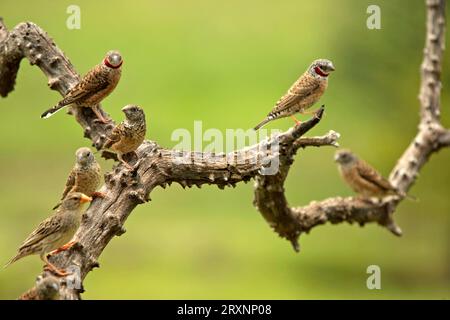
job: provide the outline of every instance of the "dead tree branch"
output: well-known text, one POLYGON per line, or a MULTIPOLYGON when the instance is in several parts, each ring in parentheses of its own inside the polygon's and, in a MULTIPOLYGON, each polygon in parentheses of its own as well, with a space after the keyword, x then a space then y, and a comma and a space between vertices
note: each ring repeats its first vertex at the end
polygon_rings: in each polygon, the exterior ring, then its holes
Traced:
MULTIPOLYGON (((402 231, 395 223, 393 219, 393 213, 401 199, 391 196, 381 200, 375 199, 361 199, 353 197, 343 198, 331 198, 318 202, 314 201, 305 207, 290 208, 285 197, 283 187, 292 159, 287 158, 288 162, 281 166, 281 170, 275 176, 260 176, 256 177, 257 185, 255 192, 255 204, 266 220, 280 236, 291 241, 295 250, 299 251, 298 238, 302 232, 308 232, 311 228, 324 223, 356 222, 362 225, 368 222, 376 222, 385 227, 395 235, 400 236, 402 231)), ((449 139, 450 131, 442 126, 440 122, 440 101, 442 60, 445 43, 445 0, 426 0, 427 14, 426 37, 423 62, 421 68, 421 84, 420 88, 421 118, 417 135, 403 154, 399 159, 389 178, 392 184, 405 193, 412 186, 416 179, 420 170, 432 154, 449 145, 449 139)), ((291 152, 295 153, 295 143, 292 147, 291 152)))
MULTIPOLYGON (((175 181, 184 187, 201 186, 205 184, 216 185, 221 188, 256 179, 254 204, 269 224, 280 236, 289 240, 297 251, 299 250, 298 237, 304 232, 324 223, 356 222, 362 225, 369 222, 376 222, 397 235, 401 235, 401 231, 392 218, 395 208, 402 199, 393 195, 380 200, 350 197, 346 198, 337 197, 314 202, 302 207, 290 207, 284 194, 284 183, 298 149, 310 146, 337 146, 338 133, 332 131, 321 137, 302 137, 307 132, 319 122, 324 112, 321 107, 313 118, 285 132, 267 139, 247 148, 224 154, 178 151, 163 148, 153 141, 145 141, 136 152, 141 164, 136 171, 130 172, 119 165, 105 175, 105 184, 100 191, 107 193, 104 199, 96 198, 83 216, 82 223, 76 235, 78 244, 69 250, 52 257, 51 262, 60 268, 77 271, 67 278, 56 278, 48 272, 44 272, 39 276, 35 286, 20 297, 24 299, 79 299, 82 292, 82 281, 91 270, 99 265, 97 260, 111 239, 126 232, 123 226, 128 216, 137 205, 149 201, 151 192, 157 186, 165 187, 175 181), (274 162, 279 166, 275 174, 263 174, 274 162)), ((440 124, 440 78, 445 34, 445 0, 427 0, 427 32, 422 69, 422 80, 420 92, 421 119, 417 135, 398 161, 390 176, 391 182, 403 191, 407 191, 415 181, 421 168, 433 153, 450 144, 450 132, 440 124)), ((32 65, 37 65, 48 78, 49 87, 64 95, 80 78, 70 62, 49 36, 35 24, 29 22, 20 24, 9 32, 0 18, 0 95, 5 97, 13 90, 21 58, 27 58, 32 65)), ((113 124, 98 123, 89 107, 70 110, 84 130, 85 137, 89 138, 97 149, 101 148, 113 124)))

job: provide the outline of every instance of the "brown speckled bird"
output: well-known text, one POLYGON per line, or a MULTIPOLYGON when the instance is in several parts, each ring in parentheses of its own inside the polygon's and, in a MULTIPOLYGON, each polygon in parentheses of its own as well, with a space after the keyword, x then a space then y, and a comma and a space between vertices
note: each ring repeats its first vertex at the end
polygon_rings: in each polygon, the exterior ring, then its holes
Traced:
POLYGON ((46 268, 58 275, 63 276, 68 274, 63 270, 59 270, 47 260, 47 253, 52 254, 66 250, 72 246, 75 242, 69 242, 72 238, 80 225, 82 213, 82 203, 89 202, 93 199, 81 193, 71 193, 63 200, 60 206, 54 214, 42 222, 38 226, 21 245, 16 256, 7 263, 5 267, 26 256, 34 254, 39 254, 42 261, 46 262, 46 268))
POLYGON ((125 154, 133 152, 141 145, 144 140, 146 132, 146 126, 145 115, 142 109, 136 105, 128 105, 121 109, 127 118, 116 126, 108 137, 104 147, 106 149, 110 149, 116 153, 119 160, 129 169, 133 169, 133 167, 121 158, 125 154))
MULTIPOLYGON (((81 147, 76 152, 76 163, 69 175, 61 199, 62 200, 69 194, 73 192, 80 192, 90 197, 105 197, 102 193, 96 191, 101 181, 101 169, 90 149, 86 147, 81 147)), ((61 204, 59 204, 53 208, 55 209, 61 204)))
POLYGON ((72 104, 81 107, 91 107, 93 111, 101 122, 105 123, 109 122, 103 116, 97 105, 114 90, 120 80, 121 74, 121 68, 123 61, 119 52, 114 50, 108 52, 102 62, 93 68, 73 87, 68 91, 63 99, 55 106, 42 113, 41 118, 48 118, 65 106, 72 104))
POLYGON ((53 277, 47 277, 49 276, 44 277, 41 275, 37 277, 35 286, 30 289, 21 295, 17 300, 59 300, 60 296, 59 292, 60 286, 59 280, 53 277))
POLYGON ((273 120, 286 117, 291 116, 298 125, 301 122, 293 116, 297 113, 303 113, 320 99, 327 87, 328 83, 328 77, 331 72, 335 70, 333 63, 329 60, 325 59, 319 59, 314 61, 298 80, 294 83, 288 91, 276 104, 272 110, 263 121, 256 126, 253 130, 257 130, 269 122, 273 120))
POLYGON ((398 195, 404 197, 404 193, 400 192, 385 178, 371 166, 359 158, 349 150, 338 150, 335 155, 335 161, 337 162, 340 173, 345 182, 357 193, 365 197, 383 197, 389 195, 398 195))

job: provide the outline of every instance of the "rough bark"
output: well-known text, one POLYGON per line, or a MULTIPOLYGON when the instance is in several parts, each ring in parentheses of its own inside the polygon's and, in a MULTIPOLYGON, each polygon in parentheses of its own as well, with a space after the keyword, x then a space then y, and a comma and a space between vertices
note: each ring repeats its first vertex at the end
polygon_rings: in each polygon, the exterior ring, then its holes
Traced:
MULTIPOLYGON (((132 173, 120 164, 105 175, 105 185, 100 190, 106 194, 106 199, 96 198, 83 216, 82 223, 76 235, 78 244, 67 251, 51 257, 51 262, 60 268, 79 269, 69 277, 57 278, 45 271, 39 276, 34 287, 22 295, 20 299, 81 299, 82 281, 92 269, 99 266, 98 258, 111 239, 124 233, 124 222, 135 207, 150 200, 149 194, 157 186, 165 187, 175 181, 184 187, 213 184, 222 189, 254 178, 256 182, 254 204, 269 224, 280 236, 289 240, 295 250, 299 250, 298 238, 300 234, 327 222, 335 223, 348 222, 361 224, 375 222, 399 236, 402 232, 393 219, 394 210, 402 199, 393 195, 382 199, 343 198, 337 197, 314 202, 302 207, 290 207, 284 193, 284 182, 298 150, 310 146, 337 146, 338 133, 331 131, 320 137, 302 137, 306 132, 319 123, 324 111, 321 107, 313 118, 287 131, 244 149, 221 155, 197 152, 182 152, 164 148, 152 141, 146 141, 138 148, 139 167, 132 173), (267 160, 279 162, 279 169, 275 175, 261 175, 267 166, 267 160)), ((390 181, 402 191, 407 191, 415 181, 421 168, 433 153, 450 144, 450 132, 440 124, 440 78, 445 34, 445 0, 428 0, 425 50, 421 71, 422 80, 420 90, 421 118, 417 134, 398 161, 390 176, 390 181)), ((49 87, 64 95, 80 78, 68 59, 43 30, 31 22, 23 23, 8 31, 0 18, 0 95, 6 97, 13 89, 21 58, 27 58, 32 65, 37 65, 48 78, 49 87)), ((85 137, 89 138, 97 149, 101 148, 112 126, 97 122, 94 114, 87 108, 69 110, 84 130, 85 137)))
MULTIPOLYGON (((269 223, 280 236, 290 240, 295 250, 299 251, 298 238, 302 232, 307 232, 313 227, 325 223, 356 222, 362 225, 368 222, 375 222, 385 227, 395 235, 400 236, 402 231, 395 223, 393 219, 393 213, 401 199, 392 196, 381 199, 361 199, 356 197, 340 198, 331 198, 321 201, 313 201, 307 206, 291 208, 288 204, 284 194, 283 184, 290 168, 287 162, 276 176, 260 176, 256 177, 255 203, 259 210, 269 223)), ((432 154, 449 145, 449 139, 450 131, 440 124, 440 99, 442 59, 445 46, 445 0, 426 0, 427 9, 426 38, 423 62, 421 66, 420 105, 420 123, 418 127, 418 132, 393 169, 389 178, 390 182, 402 192, 406 192, 414 183, 420 170, 432 154)))

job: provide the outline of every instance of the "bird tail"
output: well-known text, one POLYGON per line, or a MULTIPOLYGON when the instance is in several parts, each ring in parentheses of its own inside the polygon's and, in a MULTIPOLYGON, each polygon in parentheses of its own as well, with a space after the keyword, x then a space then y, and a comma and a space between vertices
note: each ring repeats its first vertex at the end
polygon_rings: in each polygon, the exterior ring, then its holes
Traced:
POLYGON ((259 130, 262 127, 266 124, 271 120, 273 119, 267 118, 265 119, 256 126, 254 128, 255 131, 259 130))
POLYGON ((3 268, 6 268, 13 263, 18 260, 25 256, 23 253, 24 252, 20 252, 3 266, 5 267, 3 268))
POLYGON ((47 110, 41 114, 41 118, 46 119, 50 117, 57 112, 62 109, 65 105, 59 105, 59 104, 47 110))

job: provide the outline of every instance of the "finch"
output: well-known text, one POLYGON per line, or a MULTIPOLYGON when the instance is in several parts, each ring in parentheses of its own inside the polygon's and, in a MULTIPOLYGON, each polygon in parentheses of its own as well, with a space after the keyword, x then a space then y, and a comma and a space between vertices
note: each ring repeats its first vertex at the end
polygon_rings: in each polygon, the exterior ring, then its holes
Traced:
POLYGON ((404 197, 405 194, 396 189, 393 185, 371 166, 361 159, 357 159, 359 158, 349 150, 340 150, 336 152, 334 159, 338 164, 339 171, 344 181, 357 193, 365 197, 378 197, 380 198, 389 195, 398 195, 404 197))
MULTIPOLYGON (((80 192, 90 197, 103 196, 102 194, 96 191, 101 181, 101 169, 90 149, 86 147, 81 147, 76 152, 76 163, 72 169, 67 179, 65 187, 61 199, 62 200, 69 194, 75 192, 80 192)), ((55 209, 61 204, 59 204, 53 209, 55 209)))
POLYGON ((102 62, 93 68, 73 87, 68 91, 63 99, 57 103, 57 105, 49 109, 42 114, 40 118, 48 118, 65 106, 72 104, 79 107, 90 107, 101 122, 105 123, 109 122, 103 116, 99 108, 98 104, 114 90, 120 80, 121 74, 121 68, 123 61, 119 52, 114 50, 108 52, 102 62))
POLYGON ((269 122, 273 120, 291 116, 298 125, 301 122, 293 116, 297 113, 303 113, 320 99, 327 87, 328 83, 328 77, 331 72, 335 70, 333 63, 329 60, 325 59, 319 59, 312 62, 310 66, 290 88, 286 94, 278 101, 272 110, 263 121, 256 126, 253 130, 257 130, 269 122))
POLYGON ((53 253, 66 250, 72 246, 74 242, 67 243, 72 239, 80 224, 82 213, 82 204, 93 200, 91 198, 79 192, 69 194, 62 202, 60 206, 54 214, 42 222, 38 226, 21 245, 16 256, 7 263, 5 267, 22 258, 29 255, 36 254, 40 255, 41 260, 45 262, 47 268, 60 276, 68 275, 64 270, 60 270, 50 263, 47 258, 47 254, 54 250, 58 250, 53 253))
POLYGON ((123 155, 129 153, 133 152, 141 145, 144 140, 146 132, 146 126, 145 115, 142 109, 136 105, 128 105, 121 109, 124 112, 126 119, 116 126, 108 137, 104 147, 106 149, 110 149, 116 153, 119 160, 129 169, 133 169, 133 167, 125 161, 123 159, 123 155))

